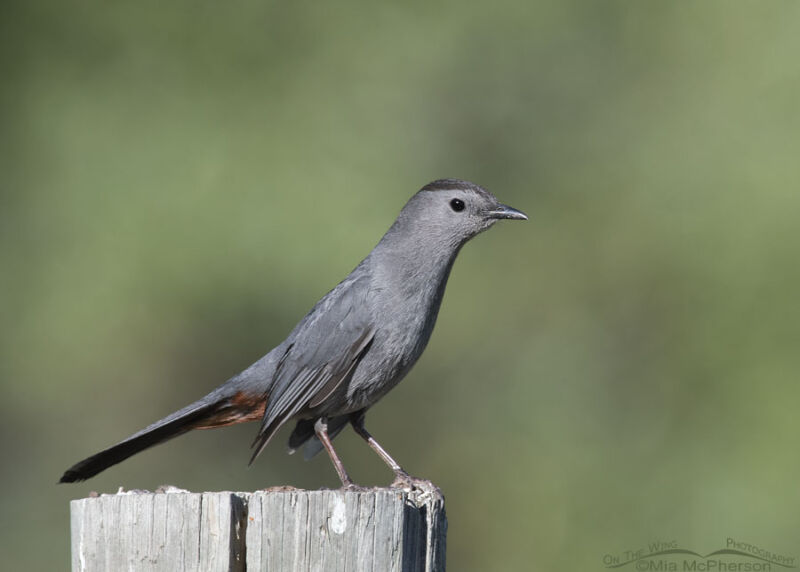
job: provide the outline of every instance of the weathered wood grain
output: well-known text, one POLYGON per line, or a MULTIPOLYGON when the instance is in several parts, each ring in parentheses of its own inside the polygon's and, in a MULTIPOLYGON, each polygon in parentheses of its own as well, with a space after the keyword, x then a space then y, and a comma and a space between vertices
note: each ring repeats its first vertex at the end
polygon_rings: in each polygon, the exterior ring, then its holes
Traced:
POLYGON ((242 535, 245 511, 243 500, 233 493, 125 493, 71 501, 72 557, 72 569, 80 571, 105 570, 204 570, 213 571, 244 570, 242 535))
POLYGON ((399 489, 373 489, 361 491, 327 490, 274 490, 249 493, 215 492, 123 493, 75 500, 71 502, 72 566, 73 571, 120 570, 172 571, 303 571, 442 571, 445 566, 446 521, 442 493, 433 485, 422 484, 410 492, 399 489))

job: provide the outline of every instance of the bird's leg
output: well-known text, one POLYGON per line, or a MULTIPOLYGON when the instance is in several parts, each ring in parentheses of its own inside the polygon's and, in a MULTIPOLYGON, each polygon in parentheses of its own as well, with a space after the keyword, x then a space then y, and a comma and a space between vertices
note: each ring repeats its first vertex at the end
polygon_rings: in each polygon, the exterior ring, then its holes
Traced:
POLYGON ((394 487, 407 487, 414 488, 416 482, 423 481, 408 474, 388 453, 374 438, 366 429, 364 424, 365 414, 364 410, 353 413, 350 417, 350 421, 352 426, 356 433, 364 439, 368 444, 394 472, 395 478, 391 486, 394 487))
POLYGON ((342 462, 339 458, 333 447, 331 440, 328 434, 327 425, 327 418, 321 416, 315 423, 314 428, 316 436, 320 440, 327 452, 341 481, 344 488, 352 489, 357 487, 350 478, 347 473, 342 462))

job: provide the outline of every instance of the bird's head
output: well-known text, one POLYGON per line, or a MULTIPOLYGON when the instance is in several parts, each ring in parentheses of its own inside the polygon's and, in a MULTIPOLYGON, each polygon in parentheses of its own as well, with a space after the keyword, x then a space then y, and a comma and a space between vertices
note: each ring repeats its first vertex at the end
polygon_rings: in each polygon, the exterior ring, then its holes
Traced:
POLYGON ((527 216, 522 212, 499 202, 495 196, 482 187, 471 182, 455 179, 440 179, 426 185, 410 199, 401 212, 395 225, 397 231, 411 234, 417 239, 445 243, 457 248, 476 235, 490 227, 499 220, 527 220, 527 216))

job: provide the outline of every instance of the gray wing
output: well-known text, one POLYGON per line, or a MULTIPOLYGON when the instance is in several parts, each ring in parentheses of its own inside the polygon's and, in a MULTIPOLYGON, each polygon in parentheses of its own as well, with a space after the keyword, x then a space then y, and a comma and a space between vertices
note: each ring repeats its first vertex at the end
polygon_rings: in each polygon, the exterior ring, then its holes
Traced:
POLYGON ((367 277, 360 277, 344 281, 318 303, 290 336, 291 342, 277 366, 273 386, 259 432, 253 444, 254 450, 250 463, 254 460, 282 425, 297 414, 319 406, 344 382, 349 379, 358 364, 369 349, 375 332, 372 318, 364 302, 369 286, 367 277))

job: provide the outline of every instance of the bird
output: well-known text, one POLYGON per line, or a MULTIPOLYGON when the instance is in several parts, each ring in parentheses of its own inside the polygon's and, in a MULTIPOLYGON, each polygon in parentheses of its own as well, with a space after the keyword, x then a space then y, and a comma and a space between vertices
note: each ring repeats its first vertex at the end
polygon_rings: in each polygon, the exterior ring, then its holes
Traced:
POLYGON ((200 399, 154 423, 122 441, 69 467, 60 479, 60 483, 82 482, 135 454, 194 429, 216 428, 240 423, 261 421, 252 446, 251 464, 281 428, 291 420, 296 423, 287 443, 291 454, 304 445, 306 459, 325 449, 344 488, 357 488, 332 445, 332 440, 349 424, 394 472, 393 486, 414 486, 415 477, 410 476, 365 429, 365 412, 406 376, 423 352, 431 336, 454 261, 465 242, 502 220, 528 220, 523 212, 501 203, 485 187, 460 179, 440 179, 425 185, 409 199, 387 232, 353 271, 316 303, 282 342, 260 359, 200 399))

